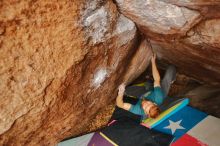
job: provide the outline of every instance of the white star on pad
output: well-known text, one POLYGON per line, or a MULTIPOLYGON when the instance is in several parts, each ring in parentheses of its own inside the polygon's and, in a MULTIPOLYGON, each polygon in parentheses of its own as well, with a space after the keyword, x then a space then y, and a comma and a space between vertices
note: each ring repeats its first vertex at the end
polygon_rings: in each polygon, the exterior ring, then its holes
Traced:
POLYGON ((172 133, 172 136, 174 134, 177 129, 186 129, 179 124, 183 121, 182 120, 176 121, 178 122, 174 122, 170 120, 169 121, 169 125, 163 128, 166 129, 170 129, 172 133))

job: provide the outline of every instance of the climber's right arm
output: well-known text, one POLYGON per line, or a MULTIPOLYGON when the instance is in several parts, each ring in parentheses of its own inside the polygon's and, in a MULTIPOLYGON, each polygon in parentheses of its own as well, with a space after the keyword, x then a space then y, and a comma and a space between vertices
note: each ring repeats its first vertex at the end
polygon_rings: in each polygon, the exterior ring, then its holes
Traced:
POLYGON ((156 61, 156 54, 153 54, 152 58, 151 59, 152 69, 152 73, 154 80, 154 87, 160 87, 160 76, 159 72, 157 68, 156 61))
POLYGON ((116 99, 116 104, 117 106, 126 110, 129 110, 131 108, 131 104, 127 103, 124 103, 123 98, 124 93, 125 89, 125 85, 123 84, 122 83, 119 87, 118 95, 116 99))

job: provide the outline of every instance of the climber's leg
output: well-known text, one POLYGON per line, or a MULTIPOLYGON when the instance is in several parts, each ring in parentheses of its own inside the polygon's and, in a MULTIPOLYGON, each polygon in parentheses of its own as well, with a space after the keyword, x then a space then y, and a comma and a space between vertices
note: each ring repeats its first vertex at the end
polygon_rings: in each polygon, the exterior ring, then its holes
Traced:
POLYGON ((166 70, 165 74, 161 82, 161 87, 165 95, 165 97, 167 96, 171 85, 175 80, 176 78, 176 67, 172 65, 170 65, 166 70))

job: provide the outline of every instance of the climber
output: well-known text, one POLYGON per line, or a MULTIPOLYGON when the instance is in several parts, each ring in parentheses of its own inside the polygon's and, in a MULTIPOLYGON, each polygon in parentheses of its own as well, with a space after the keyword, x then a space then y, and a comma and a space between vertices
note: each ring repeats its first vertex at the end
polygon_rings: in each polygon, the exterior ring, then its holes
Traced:
POLYGON ((167 95, 170 87, 174 80, 175 80, 176 70, 174 66, 169 66, 161 83, 160 76, 160 75, 156 65, 156 56, 154 53, 151 59, 152 71, 153 78, 154 80, 153 87, 154 85, 153 89, 144 94, 139 98, 137 103, 134 105, 133 105, 129 103, 124 103, 123 101, 123 97, 125 90, 125 83, 121 84, 119 87, 118 95, 116 99, 116 104, 117 106, 133 113, 142 117, 142 120, 148 118, 146 117, 155 118, 160 114, 160 110, 158 106, 162 104, 163 101, 167 95))

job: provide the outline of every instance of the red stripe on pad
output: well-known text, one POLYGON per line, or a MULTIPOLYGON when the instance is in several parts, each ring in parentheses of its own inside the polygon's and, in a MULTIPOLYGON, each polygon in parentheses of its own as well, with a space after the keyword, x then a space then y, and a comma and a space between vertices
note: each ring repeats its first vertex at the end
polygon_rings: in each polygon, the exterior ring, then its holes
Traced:
POLYGON ((184 135, 179 139, 173 143, 172 144, 171 146, 207 146, 209 145, 205 144, 197 139, 187 134, 184 135))

